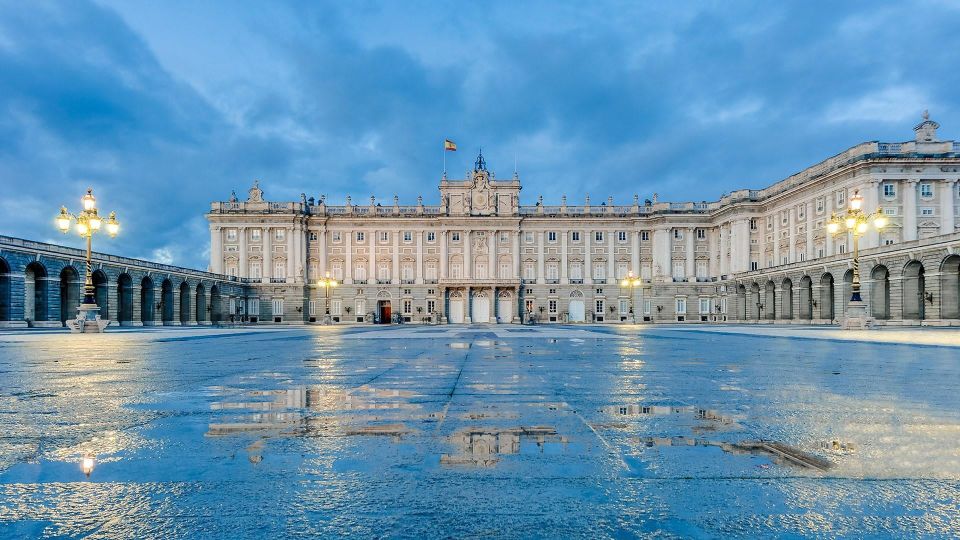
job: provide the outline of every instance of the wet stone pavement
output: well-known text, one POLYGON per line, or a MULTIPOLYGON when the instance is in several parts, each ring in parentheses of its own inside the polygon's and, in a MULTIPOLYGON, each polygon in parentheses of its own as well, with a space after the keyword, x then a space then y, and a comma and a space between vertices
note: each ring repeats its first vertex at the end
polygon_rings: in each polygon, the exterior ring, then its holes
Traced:
POLYGON ((119 331, 97 337, 57 333, 0 335, 0 537, 179 538, 309 537, 348 534, 357 537, 877 537, 960 536, 960 348, 807 339, 662 328, 520 327, 410 327, 119 331), (84 455, 95 458, 89 478, 80 469, 84 455))

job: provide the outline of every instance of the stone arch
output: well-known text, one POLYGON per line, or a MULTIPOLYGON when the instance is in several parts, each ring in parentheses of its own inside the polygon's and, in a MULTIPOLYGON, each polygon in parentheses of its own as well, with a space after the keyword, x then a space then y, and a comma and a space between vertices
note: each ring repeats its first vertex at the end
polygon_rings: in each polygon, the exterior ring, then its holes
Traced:
POLYGON ((456 291, 451 292, 449 296, 450 299, 463 299, 463 294, 458 290, 454 290, 456 291))
POLYGON ((831 273, 827 272, 820 277, 820 298, 819 302, 820 314, 821 319, 832 321, 835 317, 834 302, 835 298, 834 283, 834 279, 831 273))
POLYGON ((503 299, 512 299, 512 292, 508 290, 500 290, 498 294, 498 298, 503 299))
POLYGON ((776 303, 776 286, 774 281, 771 279, 767 281, 765 288, 765 298, 763 303, 764 307, 763 314, 766 320, 774 320, 777 318, 776 303))
POLYGON ((940 266, 940 298, 941 318, 946 319, 960 319, 960 255, 956 254, 952 254, 943 259, 940 266))
POLYGON ((849 269, 844 272, 842 281, 843 281, 841 298, 842 300, 842 307, 841 311, 845 313, 846 309, 847 301, 851 300, 853 288, 853 269, 849 269))
POLYGON ((140 287, 141 307, 141 320, 144 325, 150 325, 155 323, 155 292, 152 278, 146 275, 141 281, 140 287))
POLYGON ((871 316, 877 319, 888 319, 890 315, 890 296, 889 271, 886 266, 877 264, 871 271, 871 285, 870 296, 871 316))
POLYGON ((195 314, 198 325, 199 323, 207 322, 206 311, 207 313, 206 291, 203 283, 198 283, 196 287, 195 296, 195 314))
POLYGON ((210 287, 210 322, 213 324, 219 324, 222 319, 222 300, 219 286, 215 284, 210 287))
POLYGON ((67 320, 75 319, 77 314, 77 309, 81 300, 81 296, 82 282, 79 276, 79 271, 72 266, 67 265, 60 271, 60 321, 65 324, 67 320))
POLYGON ((751 320, 760 320, 760 307, 761 301, 759 283, 753 282, 750 287, 748 297, 748 311, 751 320))
POLYGON ((906 263, 903 270, 902 285, 902 318, 905 320, 923 320, 925 315, 925 281, 923 264, 917 260, 911 260, 906 263))
POLYGON ((805 275, 800 279, 799 286, 798 312, 800 320, 801 319, 809 321, 813 319, 813 299, 813 294, 812 279, 809 275, 805 275))
POLYGON ((161 282, 161 297, 160 301, 161 307, 161 322, 165 325, 171 325, 174 321, 174 295, 172 282, 168 277, 161 282))
POLYGON ((187 325, 190 321, 190 314, 191 302, 190 300, 191 294, 189 282, 185 280, 179 285, 179 298, 180 302, 179 317, 179 321, 181 325, 187 325))
POLYGON ((385 290, 379 290, 377 294, 377 298, 380 299, 391 299, 391 295, 389 291, 385 290))
POLYGON ((105 271, 100 268, 92 272, 92 282, 94 287, 95 299, 96 303, 99 308, 99 313, 102 319, 109 319, 110 308, 109 303, 109 288, 108 286, 109 280, 105 271))
POLYGON ((739 305, 738 315, 741 321, 747 320, 748 316, 747 302, 748 300, 746 287, 743 283, 739 283, 737 287, 737 301, 739 305))
POLYGON ((11 321, 11 269, 9 264, 4 258, 0 257, 0 321, 11 321))
POLYGON ((780 286, 781 290, 781 308, 780 319, 793 319, 793 284, 791 278, 784 278, 782 281, 780 286))
POLYGON ((583 293, 579 290, 572 290, 570 294, 570 298, 577 298, 581 299, 584 297, 583 293))
POLYGON ((30 322, 35 321, 46 321, 48 316, 48 302, 47 271, 43 264, 38 261, 33 261, 27 265, 25 269, 24 286, 24 319, 30 322))
POLYGON ((126 273, 121 273, 117 278, 117 320, 119 325, 129 325, 133 319, 133 304, 132 279, 130 275, 126 273))

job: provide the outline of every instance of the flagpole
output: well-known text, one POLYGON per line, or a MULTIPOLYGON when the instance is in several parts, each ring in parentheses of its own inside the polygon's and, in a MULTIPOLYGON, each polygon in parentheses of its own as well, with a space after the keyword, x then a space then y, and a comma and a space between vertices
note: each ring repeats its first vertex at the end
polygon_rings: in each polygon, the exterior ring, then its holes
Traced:
POLYGON ((444 142, 442 146, 443 158, 443 175, 445 178, 446 174, 446 150, 446 142, 444 139, 444 142))

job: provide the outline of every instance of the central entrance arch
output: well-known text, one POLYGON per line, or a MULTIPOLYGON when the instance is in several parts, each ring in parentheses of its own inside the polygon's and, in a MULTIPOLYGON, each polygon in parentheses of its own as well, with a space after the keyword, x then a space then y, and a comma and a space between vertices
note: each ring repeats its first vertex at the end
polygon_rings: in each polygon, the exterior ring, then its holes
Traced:
POLYGON ((568 308, 568 314, 569 322, 585 322, 585 306, 583 298, 583 293, 575 290, 571 292, 568 308))
POLYGON ((462 294, 458 291, 457 291, 450 294, 449 301, 449 305, 448 322, 452 324, 459 324, 464 322, 464 303, 462 294))
POLYGON ((486 323, 490 322, 490 299, 485 292, 481 291, 476 293, 473 298, 471 318, 473 323, 486 323))
POLYGON ((499 294, 497 310, 498 316, 498 322, 507 323, 512 322, 513 318, 513 301, 511 293, 507 291, 501 291, 499 294))

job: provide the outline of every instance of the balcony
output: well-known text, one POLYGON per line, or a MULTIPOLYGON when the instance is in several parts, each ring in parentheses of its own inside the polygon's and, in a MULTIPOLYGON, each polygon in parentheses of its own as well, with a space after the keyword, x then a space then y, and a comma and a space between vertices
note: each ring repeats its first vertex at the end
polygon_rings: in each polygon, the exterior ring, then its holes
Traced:
POLYGON ((403 279, 402 281, 401 279, 401 284, 407 285, 411 285, 415 283, 415 280, 411 279, 403 279))
POLYGON ((379 285, 386 285, 391 283, 391 280, 389 279, 379 279, 375 282, 379 285))
POLYGON ((282 278, 272 277, 268 279, 270 283, 286 283, 286 278, 282 278))
POLYGON ((546 282, 548 284, 559 284, 560 280, 558 279, 547 279, 546 282))
POLYGON ((604 278, 594 278, 593 280, 593 284, 606 284, 607 282, 608 281, 604 278))
POLYGON ((353 284, 358 284, 363 285, 367 284, 367 280, 365 279, 355 279, 353 282, 353 284))
POLYGON ((570 284, 583 284, 584 279, 571 279, 569 280, 570 284))
POLYGON ((424 284, 437 284, 439 280, 435 279, 425 279, 424 282, 424 284))

